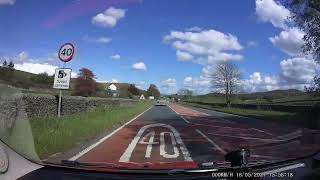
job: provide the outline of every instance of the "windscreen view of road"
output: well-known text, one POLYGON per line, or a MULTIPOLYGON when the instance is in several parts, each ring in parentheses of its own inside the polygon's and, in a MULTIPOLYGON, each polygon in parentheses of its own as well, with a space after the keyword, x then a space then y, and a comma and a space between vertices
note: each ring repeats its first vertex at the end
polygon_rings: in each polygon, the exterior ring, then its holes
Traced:
POLYGON ((160 169, 192 169, 255 166, 297 159, 314 155, 320 151, 320 94, 319 35, 317 27, 311 25, 320 23, 318 16, 306 8, 319 7, 319 2, 264 0, 227 1, 137 0, 65 0, 46 1, 0 0, 0 19, 2 23, 0 31, 0 140, 22 156, 43 165, 103 171, 113 169, 151 170, 160 169))

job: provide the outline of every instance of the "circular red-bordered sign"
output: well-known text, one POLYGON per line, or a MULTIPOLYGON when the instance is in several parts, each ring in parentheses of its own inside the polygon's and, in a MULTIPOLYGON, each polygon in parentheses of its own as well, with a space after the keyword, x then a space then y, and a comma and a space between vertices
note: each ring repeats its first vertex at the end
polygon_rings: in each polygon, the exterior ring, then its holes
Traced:
POLYGON ((73 57, 75 52, 75 48, 73 44, 71 43, 66 43, 60 47, 58 57, 59 55, 59 59, 64 62, 68 62, 72 60, 73 57))

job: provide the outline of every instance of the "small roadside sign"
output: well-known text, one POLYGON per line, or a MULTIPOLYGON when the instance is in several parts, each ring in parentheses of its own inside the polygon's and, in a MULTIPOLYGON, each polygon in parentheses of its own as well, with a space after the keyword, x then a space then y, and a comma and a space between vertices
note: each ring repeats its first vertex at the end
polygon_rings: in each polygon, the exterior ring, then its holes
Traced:
POLYGON ((69 68, 58 68, 55 70, 54 83, 53 88, 58 89, 69 89, 70 85, 71 73, 72 70, 69 68))
POLYGON ((75 52, 75 48, 73 44, 69 43, 66 43, 62 45, 59 50, 59 59, 64 62, 66 63, 67 62, 71 61, 73 57, 75 52))

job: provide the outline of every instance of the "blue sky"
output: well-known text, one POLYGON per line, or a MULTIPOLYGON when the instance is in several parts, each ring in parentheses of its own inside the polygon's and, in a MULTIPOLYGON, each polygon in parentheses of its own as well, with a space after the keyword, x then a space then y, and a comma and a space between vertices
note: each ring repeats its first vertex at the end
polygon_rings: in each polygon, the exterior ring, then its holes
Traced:
POLYGON ((291 13, 279 3, 273 0, 244 0, 240 1, 184 0, 62 0, 49 1, 27 0, 0 0, 0 57, 14 59, 17 69, 36 73, 45 72, 52 73, 55 68, 63 64, 59 61, 56 54, 61 44, 68 42, 74 43, 76 47, 76 57, 66 66, 72 68, 75 73, 79 68, 86 67, 94 71, 98 81, 113 81, 133 83, 142 88, 147 88, 150 83, 156 84, 163 93, 173 93, 182 88, 189 88, 198 93, 205 93, 211 91, 208 73, 213 71, 216 62, 223 60, 233 61, 237 63, 243 74, 243 78, 241 82, 244 91, 261 91, 279 89, 296 88, 300 89, 309 84, 315 73, 319 71, 319 66, 314 63, 311 58, 301 54, 302 37, 304 32, 293 26, 286 17, 291 13))

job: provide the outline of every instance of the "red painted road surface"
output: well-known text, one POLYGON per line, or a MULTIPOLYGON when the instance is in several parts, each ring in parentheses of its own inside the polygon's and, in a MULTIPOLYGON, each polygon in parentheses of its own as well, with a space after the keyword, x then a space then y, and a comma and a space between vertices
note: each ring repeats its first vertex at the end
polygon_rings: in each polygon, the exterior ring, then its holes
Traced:
MULTIPOLYGON (((306 139, 302 138, 305 131, 281 127, 271 124, 266 125, 262 128, 257 128, 250 125, 250 123, 241 123, 218 116, 198 111, 180 105, 172 104, 169 106, 153 107, 142 114, 109 137, 95 144, 70 159, 81 162, 98 163, 112 163, 130 168, 153 168, 157 169, 186 168, 197 168, 200 162, 223 162, 225 153, 242 148, 249 148, 251 152, 251 161, 262 161, 281 160, 289 158, 294 158, 302 155, 311 154, 320 149, 320 145, 312 143, 306 139)), ((311 132, 316 133, 320 134, 319 132, 311 132)))

